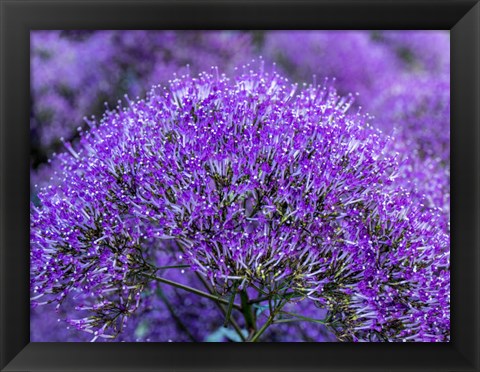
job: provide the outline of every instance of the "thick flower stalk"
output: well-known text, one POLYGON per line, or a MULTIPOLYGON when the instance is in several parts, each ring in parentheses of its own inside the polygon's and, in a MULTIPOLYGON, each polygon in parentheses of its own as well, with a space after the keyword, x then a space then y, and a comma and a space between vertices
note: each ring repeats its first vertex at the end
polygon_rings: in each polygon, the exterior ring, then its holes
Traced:
POLYGON ((177 78, 166 88, 155 87, 144 101, 128 102, 128 106, 106 114, 100 124, 91 123, 91 130, 83 135, 77 147, 66 142, 67 151, 56 160, 58 180, 39 192, 39 206, 31 209, 31 283, 33 303, 75 301, 78 317, 66 319, 72 326, 92 334, 94 339, 115 337, 124 329, 127 318, 141 306, 142 296, 154 280, 215 301, 240 338, 257 342, 268 328, 278 323, 302 320, 313 321, 288 310, 293 304, 307 300, 326 310, 327 317, 319 322, 329 326, 341 341, 447 341, 449 337, 449 240, 437 227, 437 210, 421 208, 410 201, 408 191, 394 184, 400 166, 387 148, 388 137, 370 127, 368 117, 348 111, 353 99, 339 97, 331 86, 310 86, 300 91, 277 74, 255 69, 230 80, 217 72, 177 78), (163 271, 187 266, 201 279, 202 289, 185 286, 164 277, 163 271), (158 253, 169 255, 173 265, 158 266, 158 253))

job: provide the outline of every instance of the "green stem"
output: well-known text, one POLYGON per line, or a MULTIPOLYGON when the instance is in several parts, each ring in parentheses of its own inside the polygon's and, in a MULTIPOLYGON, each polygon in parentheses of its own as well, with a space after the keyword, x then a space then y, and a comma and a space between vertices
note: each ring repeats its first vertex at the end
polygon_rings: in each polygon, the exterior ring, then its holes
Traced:
POLYGON ((253 314, 252 307, 249 303, 248 295, 246 291, 243 289, 240 293, 241 302, 241 306, 242 312, 244 316, 247 329, 252 330, 256 330, 256 322, 253 314))
POLYGON ((290 292, 282 295, 278 294, 274 294, 267 296, 262 297, 254 299, 249 301, 249 304, 253 304, 262 302, 268 300, 269 300, 273 297, 276 296, 280 298, 287 297, 295 295, 297 295, 298 294, 294 292, 290 292))
POLYGON ((289 300, 280 300, 278 304, 279 305, 275 304, 276 308, 272 308, 270 301, 269 300, 270 314, 267 320, 257 333, 253 335, 253 336, 250 340, 250 342, 256 342, 260 339, 259 338, 271 324, 273 324, 275 320, 275 316, 276 316, 278 312, 280 312, 283 307, 288 301, 289 300))
POLYGON ((295 317, 295 319, 280 319, 275 323, 290 321, 306 321, 326 325, 330 324, 329 322, 325 320, 321 320, 307 317, 297 314, 285 311, 280 311, 281 314, 283 314, 295 317))
MULTIPOLYGON (((219 297, 199 290, 179 283, 163 278, 152 275, 146 274, 142 274, 147 277, 165 284, 167 284, 201 296, 223 304, 229 305, 229 301, 219 297)), ((242 310, 242 307, 240 305, 233 303, 233 307, 239 310, 242 310)))
MULTIPOLYGON (((246 339, 239 326, 233 317, 230 317, 229 321, 233 327, 236 332, 242 340, 245 343, 246 339)), ((197 272, 195 272, 196 275, 208 291, 209 293, 213 294, 213 290, 211 289, 209 285, 203 277, 197 272)), ((225 309, 220 303, 216 302, 215 303, 216 305, 224 316, 228 315, 225 309)))
POLYGON ((226 327, 228 324, 231 317, 232 310, 233 308, 233 304, 237 293, 237 289, 240 283, 238 282, 233 285, 228 307, 227 306, 227 311, 225 317, 224 323, 224 327, 226 327))
POLYGON ((158 288, 157 293, 161 300, 163 301, 174 320, 181 329, 187 334, 191 341, 195 342, 197 341, 186 325, 185 325, 175 312, 175 310, 166 297, 161 289, 162 288, 158 288))
POLYGON ((302 322, 305 320, 297 318, 295 319, 278 319, 273 322, 276 324, 284 323, 297 322, 302 322))
POLYGON ((253 283, 250 283, 250 287, 251 286, 255 289, 260 293, 265 294, 263 295, 268 296, 268 293, 262 290, 264 289, 260 288, 253 283))
POLYGON ((271 314, 270 317, 268 319, 256 334, 251 338, 250 342, 257 342, 259 338, 265 331, 273 322, 274 318, 271 314))
MULTIPOLYGON (((231 323, 235 331, 245 343, 246 339, 239 326, 232 316, 230 316, 229 322, 231 323)), ((199 279, 210 294, 216 297, 219 297, 214 295, 214 291, 210 286, 206 280, 197 272, 195 270, 195 274, 197 277, 199 279)), ((215 301, 215 304, 224 316, 226 316, 227 312, 221 304, 220 302, 215 301)), ((176 239, 175 241, 175 245, 176 244, 178 249, 184 254, 185 252, 183 246, 176 239)), ((237 308, 238 309, 234 303, 233 307, 237 308)))

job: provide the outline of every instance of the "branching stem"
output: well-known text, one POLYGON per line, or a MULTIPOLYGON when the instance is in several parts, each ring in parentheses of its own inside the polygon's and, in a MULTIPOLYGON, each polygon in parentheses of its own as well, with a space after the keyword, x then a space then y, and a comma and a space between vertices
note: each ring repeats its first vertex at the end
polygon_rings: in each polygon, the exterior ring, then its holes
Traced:
MULTIPOLYGON (((179 288, 184 290, 212 300, 216 302, 224 304, 229 305, 229 301, 219 297, 202 291, 182 284, 160 277, 144 273, 141 275, 143 275, 149 278, 174 287, 179 288)), ((233 307, 239 310, 243 310, 241 306, 233 302, 233 307)))

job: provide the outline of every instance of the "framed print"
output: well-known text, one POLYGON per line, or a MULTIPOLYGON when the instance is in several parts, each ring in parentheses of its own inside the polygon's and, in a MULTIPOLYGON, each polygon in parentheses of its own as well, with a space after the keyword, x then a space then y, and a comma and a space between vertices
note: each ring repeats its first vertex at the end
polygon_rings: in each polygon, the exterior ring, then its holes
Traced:
POLYGON ((480 5, 475 1, 310 2, 164 1, 1 1, 1 124, 2 156, 1 199, 1 369, 6 371, 37 370, 223 370, 254 371, 399 370, 479 371, 479 257, 478 246, 480 5))

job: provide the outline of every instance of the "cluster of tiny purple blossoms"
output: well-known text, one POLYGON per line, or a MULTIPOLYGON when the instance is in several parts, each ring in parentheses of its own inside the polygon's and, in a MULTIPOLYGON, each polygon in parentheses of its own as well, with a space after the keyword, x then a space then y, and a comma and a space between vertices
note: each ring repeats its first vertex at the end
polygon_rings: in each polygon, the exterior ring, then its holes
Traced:
POLYGON ((125 31, 34 31, 31 35, 31 85, 32 109, 31 130, 36 163, 42 162, 54 152, 61 148, 60 138, 73 139, 77 137, 77 127, 84 127, 84 116, 103 114, 105 102, 114 107, 119 99, 125 94, 135 97, 144 94, 152 85, 167 81, 175 73, 180 73, 190 69, 192 73, 197 73, 216 65, 222 66, 228 72, 234 65, 245 62, 250 59, 252 47, 250 35, 237 32, 152 31, 129 30, 125 31))
POLYGON ((31 34, 32 117, 31 125, 36 164, 59 149, 59 138, 75 138, 77 126, 83 126, 83 117, 103 113, 105 101, 114 106, 117 100, 126 93, 132 97, 144 94, 152 84, 165 83, 175 73, 185 73, 187 63, 192 73, 207 71, 212 65, 221 66, 224 72, 230 73, 234 66, 239 66, 255 57, 260 52, 269 63, 277 62, 283 73, 297 81, 310 81, 315 74, 320 78, 327 76, 336 78, 336 87, 343 94, 359 92, 356 102, 375 115, 382 111, 373 111, 372 101, 389 92, 393 81, 398 84, 402 75, 423 75, 427 72, 449 72, 449 38, 447 32, 423 31, 412 32, 312 31, 285 31, 249 32, 227 31, 218 32, 206 31, 191 32, 159 31, 36 31, 31 34))
POLYGON ((276 56, 278 64, 286 72, 294 70, 296 79, 309 79, 311 75, 336 77, 336 85, 341 92, 359 92, 355 103, 374 116, 373 125, 396 138, 390 145, 391 150, 399 153, 399 161, 403 163, 396 181, 411 192, 410 198, 429 207, 438 207, 442 215, 442 230, 448 233, 450 229, 450 77, 450 40, 447 32, 429 31, 383 31, 373 32, 343 31, 321 32, 297 31, 278 31, 267 34, 268 55, 276 56))
MULTIPOLYGON (((136 96, 153 82, 165 81, 176 70, 181 71, 186 63, 190 63, 192 71, 199 71, 213 64, 219 64, 227 72, 243 58, 248 59, 252 50, 257 49, 270 61, 277 60, 277 69, 297 80, 311 80, 311 75, 338 77, 334 85, 342 92, 360 92, 355 101, 377 117, 371 123, 396 137, 388 144, 401 163, 394 184, 408 190, 409 198, 423 208, 439 207, 441 231, 449 233, 449 129, 448 34, 443 32, 267 32, 258 40, 254 34, 222 33, 210 33, 206 36, 186 37, 170 32, 116 32, 115 38, 110 38, 115 32, 46 32, 32 40, 32 73, 32 97, 34 105, 32 127, 36 139, 41 132, 49 132, 53 141, 59 137, 74 138, 67 133, 74 133, 83 116, 98 112, 91 108, 107 99, 110 103, 125 92, 136 96), (58 118, 64 113, 62 120, 39 121, 41 110, 58 118), (63 110, 52 102, 65 100, 66 91, 72 104, 63 110), (42 63, 35 70, 33 59, 35 54, 42 63), (42 86, 43 76, 52 77, 41 89, 34 89, 42 86), (149 80, 152 65, 159 74, 149 80), (69 56, 68 64, 62 63, 62 56, 69 56), (181 47, 168 51, 175 43, 181 47), (196 49, 196 43, 207 48, 196 49), (78 107, 80 102, 85 102, 86 106, 78 107), (253 41, 259 45, 247 45, 253 41), (210 48, 209 43, 217 47, 210 48)), ((186 303, 201 303, 196 296, 185 292, 173 295, 168 293, 169 306, 156 296, 144 296, 124 331, 114 340, 202 340, 222 324, 218 309, 200 306, 185 312, 186 303), (184 326, 178 321, 178 316, 170 311, 172 307, 182 314, 184 326), (185 328, 190 329, 191 336, 186 337, 185 328)), ((33 340, 82 340, 81 333, 63 331, 62 323, 56 323, 57 319, 70 316, 79 295, 73 300, 63 300, 58 315, 51 311, 52 305, 32 310, 33 340), (42 331, 43 326, 49 327, 49 332, 42 331)), ((319 340, 318 328, 304 323, 284 323, 268 329, 265 336, 272 340, 319 340)), ((61 157, 53 160, 53 166, 43 166, 31 172, 33 179, 41 185, 58 183, 61 170, 57 162, 61 157)), ((291 309, 311 318, 322 318, 325 312, 310 302, 302 301, 291 309)), ((177 282, 187 281, 192 287, 203 286, 188 273, 172 270, 164 274, 177 282)), ((38 145, 42 153, 51 153, 52 146, 44 138, 38 145)), ((155 292, 149 287, 159 285, 151 282, 142 294, 155 292)))
MULTIPOLYGON (((339 341, 449 341, 450 323, 449 234, 445 226, 445 213, 416 186, 406 183, 405 159, 395 153, 391 138, 372 127, 370 118, 351 108, 352 96, 339 96, 329 84, 298 87, 274 72, 248 68, 229 77, 217 71, 175 78, 166 88, 154 87, 144 99, 130 102, 123 108, 107 112, 100 122, 90 121, 90 130, 80 133, 79 143, 65 142, 66 152, 55 157, 55 181, 38 191, 39 204, 31 206, 31 284, 33 305, 53 303, 60 312, 63 304, 72 307, 64 317, 70 327, 91 334, 92 339, 114 339, 129 327, 128 320, 148 304, 148 296, 159 284, 155 282, 169 267, 185 265, 190 274, 195 273, 192 284, 200 280, 222 299, 241 291, 247 297, 257 293, 269 299, 285 299, 284 307, 312 304, 326 312, 325 323, 339 341)), ((262 309, 268 321, 283 320, 281 308, 262 309)), ((163 301, 167 309, 173 305, 163 301)))

